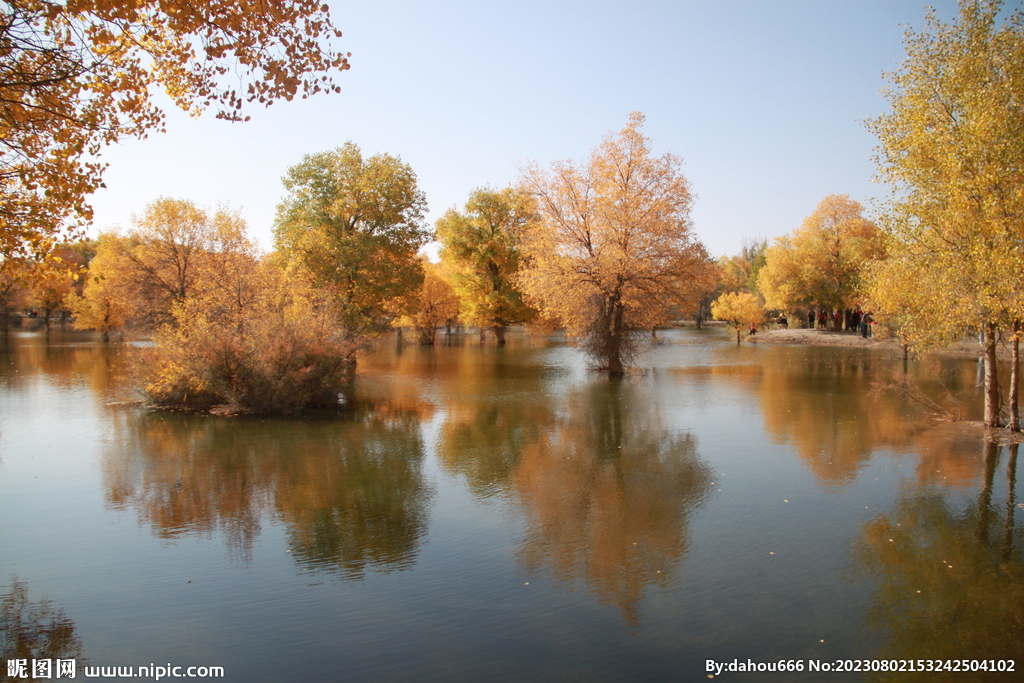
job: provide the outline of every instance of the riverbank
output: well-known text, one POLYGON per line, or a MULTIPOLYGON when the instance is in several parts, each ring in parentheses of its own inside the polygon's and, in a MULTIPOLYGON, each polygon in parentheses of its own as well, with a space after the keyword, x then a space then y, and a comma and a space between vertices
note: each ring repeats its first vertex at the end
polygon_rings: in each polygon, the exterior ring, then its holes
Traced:
MULTIPOLYGON (((892 351, 901 354, 902 348, 897 338, 865 338, 857 334, 829 330, 807 329, 799 328, 797 329, 777 329, 760 331, 755 335, 742 337, 745 341, 753 343, 769 343, 826 346, 861 347, 892 351)), ((932 352, 942 355, 961 357, 979 357, 981 350, 977 342, 971 339, 965 339, 953 346, 943 349, 939 349, 932 352)), ((1009 349, 1001 346, 996 349, 1001 358, 1009 358, 1009 349)))

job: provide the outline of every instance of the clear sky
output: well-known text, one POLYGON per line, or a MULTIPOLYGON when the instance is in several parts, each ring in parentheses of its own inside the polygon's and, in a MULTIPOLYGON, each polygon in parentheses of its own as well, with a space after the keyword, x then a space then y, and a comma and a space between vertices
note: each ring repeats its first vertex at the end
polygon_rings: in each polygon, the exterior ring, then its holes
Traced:
MULTIPOLYGON (((698 196, 693 216, 697 233, 714 256, 737 253, 744 238, 776 237, 793 230, 828 193, 846 194, 868 206, 886 190, 873 182, 875 141, 862 122, 886 111, 883 74, 902 62, 904 28, 924 26, 925 5, 919 0, 634 0, 630 3, 595 0, 437 0, 365 0, 359 3, 331 2, 333 20, 345 35, 335 45, 352 54, 352 68, 338 77, 343 93, 250 109, 251 122, 231 125, 208 115, 195 119, 169 109, 168 132, 107 149, 106 189, 95 194, 96 230, 130 225, 132 215, 160 196, 188 199, 207 207, 226 205, 241 211, 253 236, 269 250, 276 207, 283 194, 280 176, 304 156, 354 141, 366 155, 385 152, 400 157, 414 169, 430 206, 430 224, 451 206, 462 207, 473 188, 513 183, 523 162, 584 158, 606 133, 623 129, 630 111, 644 111, 655 154, 671 152, 685 159, 684 171, 698 196)), ((956 0, 932 2, 944 21, 956 16, 956 0)))

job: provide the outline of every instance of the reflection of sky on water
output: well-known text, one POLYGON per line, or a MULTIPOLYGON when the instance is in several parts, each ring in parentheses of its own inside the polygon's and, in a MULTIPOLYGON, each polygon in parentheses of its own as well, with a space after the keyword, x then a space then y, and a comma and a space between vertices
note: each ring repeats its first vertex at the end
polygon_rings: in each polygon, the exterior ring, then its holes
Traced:
MULTIPOLYGON (((506 349, 480 348, 475 338, 433 350, 384 344, 359 364, 359 410, 339 419, 231 419, 144 412, 108 403, 125 374, 123 358, 81 338, 48 349, 37 337, 16 337, 0 358, 0 581, 16 575, 73 619, 89 660, 97 664, 174 659, 224 665, 242 681, 293 677, 296 663, 314 679, 344 667, 349 680, 476 680, 514 674, 516 679, 662 680, 702 669, 704 660, 867 657, 925 637, 891 616, 907 607, 885 592, 924 571, 928 538, 958 546, 980 580, 954 585, 986 605, 989 545, 975 543, 979 512, 988 506, 992 543, 1002 543, 1009 518, 1012 547, 1020 546, 1017 519, 1007 515, 1006 449, 991 472, 976 433, 928 421, 920 408, 889 396, 869 396, 867 385, 898 365, 898 360, 854 350, 740 345, 716 332, 665 331, 644 360, 646 368, 615 384, 588 370, 574 349, 514 337, 506 349), (878 529, 907 523, 917 510, 928 511, 894 564, 878 553, 878 529)), ((911 365, 927 391, 941 391, 937 378, 974 401, 971 361, 911 365)), ((1006 571, 1017 572, 1022 562, 1016 550, 1006 571)), ((946 612, 919 611, 925 620, 946 612)))

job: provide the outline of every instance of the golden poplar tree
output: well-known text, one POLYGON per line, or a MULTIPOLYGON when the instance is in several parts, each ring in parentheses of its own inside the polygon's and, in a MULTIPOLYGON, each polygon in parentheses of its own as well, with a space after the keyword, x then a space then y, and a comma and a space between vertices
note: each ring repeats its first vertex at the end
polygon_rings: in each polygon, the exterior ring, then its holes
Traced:
POLYGON ((882 233, 872 222, 863 217, 863 207, 847 195, 829 195, 822 200, 815 209, 793 233, 778 239, 767 249, 765 265, 759 273, 758 284, 769 308, 790 310, 798 306, 820 306, 828 310, 850 308, 860 303, 863 270, 868 263, 883 253, 882 233))
POLYGON ((453 271, 453 283, 460 297, 462 308, 461 316, 467 324, 491 328, 499 345, 505 344, 505 330, 508 325, 529 321, 533 314, 515 284, 514 279, 519 269, 521 237, 532 221, 537 218, 530 196, 511 187, 500 191, 483 188, 472 192, 463 212, 451 209, 436 222, 436 234, 443 247, 440 254, 442 260, 451 264, 453 271))
POLYGON ((396 324, 403 326, 409 325, 415 328, 419 336, 420 344, 433 346, 437 328, 447 324, 459 317, 459 299, 455 290, 446 278, 441 264, 432 263, 425 259, 421 259, 424 276, 424 280, 418 289, 402 298, 398 307, 402 314, 396 324))
POLYGON ((115 275, 118 271, 120 261, 117 251, 111 243, 112 237, 101 237, 96 255, 90 264, 83 293, 69 292, 65 300, 65 306, 73 313, 75 329, 93 329, 101 334, 103 341, 109 341, 111 333, 125 329, 131 315, 132 301, 126 300, 120 281, 115 275))
POLYGON ((80 326, 97 329, 107 334, 120 326, 154 329, 173 320, 173 306, 199 294, 211 294, 216 291, 217 306, 228 305, 236 294, 225 289, 226 275, 240 266, 239 258, 250 268, 256 259, 253 247, 244 236, 244 222, 236 212, 221 209, 211 213, 186 200, 161 198, 147 206, 127 234, 108 233, 101 236, 96 257, 90 265, 83 301, 71 301, 80 326))
POLYGON ((727 292, 719 297, 711 306, 712 315, 718 320, 728 321, 736 332, 737 343, 740 343, 740 332, 743 327, 752 324, 757 325, 764 321, 764 308, 760 303, 755 295, 745 292, 727 292))
MULTIPOLYGON (((996 330, 1005 325, 1017 330, 1024 316, 1024 199, 1024 107, 1020 106, 1024 83, 1024 18, 1017 12, 1000 24, 1001 3, 996 0, 962 1, 956 22, 943 24, 930 12, 925 31, 906 34, 907 58, 900 70, 889 75, 892 86, 887 92, 892 110, 869 124, 879 139, 879 162, 882 177, 895 187, 883 218, 890 258, 873 270, 872 299, 902 323, 907 338, 925 345, 943 345, 973 329, 983 331, 983 351, 986 362, 984 423, 991 427, 999 424, 1000 392, 996 367, 996 330)), ((1016 403, 1016 373, 1011 382, 1011 403, 1016 403)), ((1011 423, 1015 423, 1016 405, 1011 406, 1011 423)))
POLYGON ((584 163, 569 161, 555 163, 548 172, 534 165, 526 169, 522 184, 535 198, 540 219, 524 236, 523 249, 525 257, 519 280, 531 303, 545 316, 559 320, 599 366, 613 376, 622 375, 633 349, 634 333, 667 322, 680 307, 694 306, 701 290, 715 275, 706 251, 693 232, 690 213, 694 197, 687 179, 680 171, 681 159, 671 154, 652 157, 649 139, 639 132, 645 117, 636 111, 620 134, 607 136, 584 163))
POLYGON ((12 314, 28 301, 28 290, 26 285, 28 273, 30 268, 22 259, 12 258, 1 258, 0 263, 0 314, 4 331, 8 329, 11 320, 12 314))
POLYGON ((197 3, 178 0, 115 2, 104 0, 11 0, 0 6, 0 169, 0 254, 36 258, 55 246, 60 229, 82 227, 92 218, 87 196, 101 186, 104 166, 97 158, 103 147, 128 137, 143 137, 162 126, 163 114, 152 95, 164 90, 178 107, 194 115, 212 107, 220 118, 242 121, 246 103, 266 104, 338 89, 333 75, 348 68, 348 55, 334 51, 329 41, 341 35, 332 25, 327 5, 318 0, 270 1, 256 0, 209 0, 197 3))

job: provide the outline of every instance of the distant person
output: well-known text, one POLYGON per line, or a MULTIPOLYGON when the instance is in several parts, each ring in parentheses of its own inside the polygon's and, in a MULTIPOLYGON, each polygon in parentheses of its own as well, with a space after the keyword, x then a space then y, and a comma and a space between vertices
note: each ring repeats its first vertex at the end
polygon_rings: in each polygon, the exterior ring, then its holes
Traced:
POLYGON ((825 330, 823 329, 827 329, 828 314, 824 309, 820 309, 818 316, 819 328, 825 330))
POLYGON ((755 323, 751 322, 749 326, 748 336, 751 336, 756 335, 757 331, 757 327, 755 323))
POLYGON ((871 329, 871 325, 873 322, 873 317, 869 311, 862 316, 860 325, 862 337, 866 338, 870 337, 872 333, 871 329))
POLYGON ((811 309, 808 314, 808 327, 813 330, 815 326, 815 313, 813 309, 811 309))
POLYGON ((788 329, 788 318, 784 314, 779 316, 778 320, 778 324, 781 329, 788 329))

